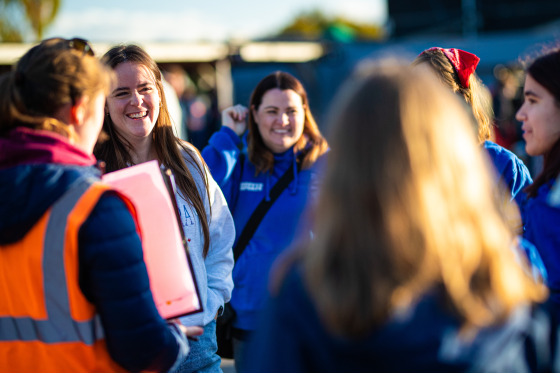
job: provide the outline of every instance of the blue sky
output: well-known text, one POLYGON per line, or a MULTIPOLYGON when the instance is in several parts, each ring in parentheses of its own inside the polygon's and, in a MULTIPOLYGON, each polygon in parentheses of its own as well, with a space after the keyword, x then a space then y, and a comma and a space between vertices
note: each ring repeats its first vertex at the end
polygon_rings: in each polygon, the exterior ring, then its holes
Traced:
POLYGON ((387 14, 386 0, 284 0, 272 2, 260 0, 134 0, 63 0, 57 20, 45 33, 45 37, 58 36, 67 37, 80 36, 95 42, 142 42, 165 41, 223 41, 233 39, 246 39, 262 37, 273 33, 289 23, 299 12, 318 8, 327 14, 340 14, 359 22, 370 22, 384 24, 387 14))

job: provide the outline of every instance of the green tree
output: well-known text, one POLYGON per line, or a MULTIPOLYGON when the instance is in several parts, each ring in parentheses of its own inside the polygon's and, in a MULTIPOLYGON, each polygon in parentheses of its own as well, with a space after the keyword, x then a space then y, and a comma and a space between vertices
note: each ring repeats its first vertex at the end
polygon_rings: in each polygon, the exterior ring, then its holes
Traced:
POLYGON ((358 23, 341 16, 327 16, 321 11, 317 9, 309 11, 304 11, 297 16, 292 23, 282 29, 274 38, 279 39, 317 40, 324 39, 336 40, 341 42, 382 40, 385 36, 384 29, 379 25, 364 23, 358 23))
POLYGON ((0 0, 0 42, 21 42, 27 39, 26 35, 31 35, 35 42, 42 39, 46 28, 55 20, 61 5, 61 0, 0 0), (13 21, 14 20, 22 20, 21 22, 13 21))

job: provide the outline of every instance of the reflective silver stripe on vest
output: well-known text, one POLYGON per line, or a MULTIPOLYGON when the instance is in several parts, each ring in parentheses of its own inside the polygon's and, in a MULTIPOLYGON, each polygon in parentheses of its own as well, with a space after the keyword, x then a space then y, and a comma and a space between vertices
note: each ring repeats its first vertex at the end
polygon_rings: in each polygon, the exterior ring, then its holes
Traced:
POLYGON ((65 233, 67 225, 67 218, 78 201, 94 181, 89 179, 79 179, 53 206, 45 234, 43 262, 44 290, 47 316, 48 320, 39 320, 27 317, 0 317, 0 341, 40 341, 45 343, 82 342, 89 345, 104 337, 104 333, 98 315, 90 320, 82 322, 72 320, 71 316, 64 263, 64 253, 65 233))

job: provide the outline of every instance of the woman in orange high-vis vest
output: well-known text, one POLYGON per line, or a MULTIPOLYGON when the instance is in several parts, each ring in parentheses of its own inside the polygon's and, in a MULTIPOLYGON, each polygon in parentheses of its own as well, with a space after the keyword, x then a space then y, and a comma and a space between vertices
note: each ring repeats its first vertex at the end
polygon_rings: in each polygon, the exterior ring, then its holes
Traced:
MULTIPOLYGON (((9 72, 0 77, 0 225, 0 372, 74 372, 165 371, 173 369, 188 353, 187 327, 163 320, 157 311, 151 294, 133 207, 126 199, 99 182, 99 172, 92 152, 103 123, 105 99, 112 80, 112 73, 94 57, 92 49, 84 39, 47 39, 30 49, 9 72)), ((201 329, 189 328, 189 335, 201 334, 201 329)))

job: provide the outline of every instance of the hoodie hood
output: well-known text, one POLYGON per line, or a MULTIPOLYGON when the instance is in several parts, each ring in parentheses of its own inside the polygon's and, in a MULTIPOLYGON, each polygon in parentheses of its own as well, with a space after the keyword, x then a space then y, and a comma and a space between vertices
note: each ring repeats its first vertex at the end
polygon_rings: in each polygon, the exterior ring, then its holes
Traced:
POLYGON ((49 208, 71 185, 84 177, 99 177, 100 173, 94 165, 96 159, 70 144, 65 138, 47 131, 38 131, 25 128, 14 129, 6 138, 0 138, 0 218, 0 244, 9 244, 20 240, 43 215, 49 208))
POLYGON ((41 130, 35 130, 23 127, 18 127, 10 132, 6 138, 0 138, 0 169, 11 167, 24 164, 34 164, 57 163, 90 166, 96 164, 96 159, 92 154, 88 154, 73 145, 69 143, 68 139, 51 131, 41 130))

